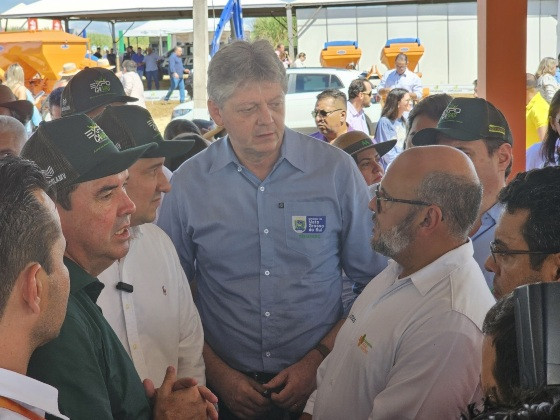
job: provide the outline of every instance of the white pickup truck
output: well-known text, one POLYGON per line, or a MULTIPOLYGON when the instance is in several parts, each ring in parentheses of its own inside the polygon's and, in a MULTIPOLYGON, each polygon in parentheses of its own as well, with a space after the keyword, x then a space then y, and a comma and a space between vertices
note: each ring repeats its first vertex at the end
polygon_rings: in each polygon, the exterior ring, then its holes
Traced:
MULTIPOLYGON (((317 95, 325 89, 338 89, 347 95, 349 86, 352 81, 360 77, 360 72, 356 70, 348 70, 336 68, 319 68, 291 68, 286 70, 287 76, 286 113, 285 122, 286 126, 303 133, 307 134, 317 131, 314 120, 311 114, 314 108, 317 95)), ((193 101, 189 101, 175 107, 172 114, 172 119, 181 118, 192 120, 193 101)), ((372 103, 370 107, 364 110, 373 122, 378 122, 381 112, 381 107, 379 103, 372 103)))

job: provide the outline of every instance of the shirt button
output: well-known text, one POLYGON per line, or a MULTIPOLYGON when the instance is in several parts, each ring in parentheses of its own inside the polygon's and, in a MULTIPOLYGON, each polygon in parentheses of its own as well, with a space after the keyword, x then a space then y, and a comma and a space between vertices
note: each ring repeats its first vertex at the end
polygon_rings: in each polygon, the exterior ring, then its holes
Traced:
POLYGON ((237 169, 238 172, 242 172, 242 167, 240 166, 238 166, 237 169))
POLYGON ((128 310, 130 306, 128 305, 130 304, 126 304, 125 306, 125 310, 126 308, 128 310))
POLYGON ((267 270, 263 273, 267 276, 271 275, 270 274, 270 271, 268 270, 267 270))
POLYGON ((271 355, 271 353, 267 351, 266 354, 265 352, 266 357, 270 357, 271 355))
POLYGON ((265 187, 264 186, 260 186, 259 189, 261 192, 265 191, 265 187))
POLYGON ((264 229, 264 233, 267 234, 269 233, 269 230, 268 229, 264 229))
POLYGON ((137 348, 137 344, 134 344, 133 347, 134 350, 138 349, 137 348))
POLYGON ((265 314, 266 317, 269 317, 270 316, 270 312, 268 311, 266 311, 265 314))

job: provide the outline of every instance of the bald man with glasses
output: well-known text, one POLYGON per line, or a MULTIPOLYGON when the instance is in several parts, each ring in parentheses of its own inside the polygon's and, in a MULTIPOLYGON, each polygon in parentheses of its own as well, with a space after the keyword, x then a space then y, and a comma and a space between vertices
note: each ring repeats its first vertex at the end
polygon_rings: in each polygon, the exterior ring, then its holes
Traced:
POLYGON ((324 420, 345 418, 360 419, 370 418, 377 419, 399 418, 440 419, 458 418, 468 405, 482 402, 480 383, 483 318, 494 302, 477 262, 473 257, 473 246, 468 234, 477 217, 482 197, 482 187, 473 165, 465 154, 449 146, 426 146, 405 151, 394 160, 381 181, 369 206, 373 213, 374 228, 371 243, 373 250, 390 258, 389 266, 372 280, 357 298, 337 336, 334 347, 317 371, 317 389, 308 400, 304 413, 324 420))

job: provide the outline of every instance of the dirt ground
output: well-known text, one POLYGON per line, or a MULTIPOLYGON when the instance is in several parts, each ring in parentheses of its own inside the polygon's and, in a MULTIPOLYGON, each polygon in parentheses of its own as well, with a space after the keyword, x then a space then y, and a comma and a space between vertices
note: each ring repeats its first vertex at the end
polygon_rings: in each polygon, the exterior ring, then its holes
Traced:
POLYGON ((170 101, 169 102, 159 101, 146 101, 147 108, 151 114, 153 119, 163 136, 166 125, 171 121, 171 115, 174 107, 178 105, 179 101, 170 101))

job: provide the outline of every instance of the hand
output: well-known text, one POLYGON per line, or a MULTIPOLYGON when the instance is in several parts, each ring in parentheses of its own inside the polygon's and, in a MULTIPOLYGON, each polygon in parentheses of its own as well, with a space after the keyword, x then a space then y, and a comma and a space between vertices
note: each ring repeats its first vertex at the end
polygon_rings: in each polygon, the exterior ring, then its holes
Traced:
POLYGON ((271 403, 269 399, 261 395, 265 389, 262 385, 248 377, 236 371, 232 370, 232 374, 227 376, 227 381, 222 384, 220 394, 221 400, 225 403, 232 413, 241 418, 252 418, 262 416, 270 409, 271 403))
MULTIPOLYGON (((203 399, 194 379, 190 383, 194 382, 195 385, 185 388, 186 383, 180 382, 177 390, 172 389, 176 383, 176 372, 174 367, 168 366, 164 380, 160 388, 156 390, 153 389, 153 384, 150 380, 143 381, 148 395, 151 393, 155 394, 155 406, 153 412, 153 416, 155 420, 170 420, 178 418, 193 420, 206 420, 208 413, 207 403, 203 399)), ((213 419, 217 419, 217 413, 214 414, 213 419)))
POLYGON ((263 385, 267 389, 272 389, 283 386, 285 387, 278 393, 271 393, 271 399, 275 404, 289 411, 298 412, 302 411, 308 398, 316 387, 316 375, 317 369, 322 361, 322 357, 320 353, 316 351, 310 351, 303 359, 291 366, 283 370, 269 382, 263 385))
POLYGON ((173 78, 179 78, 179 77, 178 73, 174 72, 172 75, 173 78))
POLYGON ((190 72, 190 70, 188 69, 184 69, 184 73, 189 74, 190 72))
MULTIPOLYGON (((198 386, 198 389, 203 400, 205 400, 207 408, 206 409, 207 415, 210 419, 214 420, 218 420, 218 414, 214 405, 218 403, 218 399, 206 386, 198 386)), ((186 389, 196 385, 197 383, 196 379, 187 377, 178 379, 173 385, 173 391, 177 391, 182 389, 186 389)))

